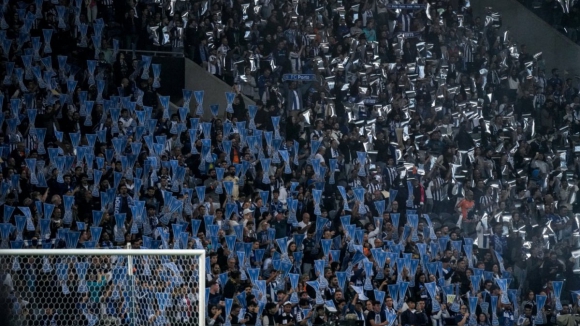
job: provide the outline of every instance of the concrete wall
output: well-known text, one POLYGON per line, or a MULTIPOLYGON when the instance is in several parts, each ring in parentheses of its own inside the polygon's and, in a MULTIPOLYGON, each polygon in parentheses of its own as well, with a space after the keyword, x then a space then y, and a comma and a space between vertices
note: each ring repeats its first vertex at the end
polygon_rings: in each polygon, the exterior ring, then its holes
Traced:
POLYGON ((170 96, 170 100, 173 102, 179 101, 182 97, 182 90, 185 84, 183 75, 182 74, 185 65, 183 57, 174 57, 158 56, 152 55, 152 64, 161 64, 160 84, 161 86, 157 91, 161 94, 168 96, 170 96))
MULTIPOLYGON (((214 104, 219 104, 219 116, 222 117, 225 115, 225 111, 227 104, 225 93, 231 91, 231 87, 218 78, 210 74, 200 66, 186 58, 185 61, 185 89, 196 91, 197 90, 204 90, 204 106, 206 113, 203 118, 210 119, 212 116, 208 106, 214 104)), ((196 107, 195 98, 193 97, 190 103, 190 109, 193 114, 196 107)), ((252 105, 256 103, 248 99, 248 98, 244 97, 244 101, 246 105, 252 105)), ((182 97, 180 100, 173 103, 178 106, 182 106, 182 97)))
POLYGON ((499 12, 502 17, 502 31, 509 30, 513 41, 519 44, 526 44, 529 53, 534 54, 542 51, 545 62, 547 77, 551 77, 551 68, 560 68, 560 77, 564 77, 564 71, 568 71, 570 76, 580 75, 580 47, 558 32, 516 0, 476 0, 471 2, 475 16, 480 16, 484 21, 485 15, 485 7, 492 7, 494 11, 499 12))

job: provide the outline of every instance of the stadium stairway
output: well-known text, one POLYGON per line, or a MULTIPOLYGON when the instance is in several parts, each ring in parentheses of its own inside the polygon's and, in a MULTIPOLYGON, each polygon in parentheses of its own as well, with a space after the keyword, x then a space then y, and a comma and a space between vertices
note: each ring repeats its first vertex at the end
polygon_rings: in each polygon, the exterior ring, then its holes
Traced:
MULTIPOLYGON (((204 118, 210 120, 212 116, 208 106, 215 104, 219 104, 219 116, 223 118, 227 103, 225 93, 232 91, 232 87, 220 79, 210 74, 203 68, 181 54, 177 54, 172 52, 156 51, 136 51, 125 49, 120 49, 120 51, 133 52, 138 56, 143 55, 148 55, 152 56, 152 64, 161 64, 160 82, 161 88, 157 90, 159 95, 170 96, 170 114, 177 113, 179 107, 183 106, 183 89, 195 91, 204 90, 204 96, 203 105, 205 109, 204 118)), ((196 102, 194 96, 190 102, 190 112, 194 115, 196 107, 196 102)), ((246 105, 255 105, 255 102, 244 96, 244 101, 246 105)))

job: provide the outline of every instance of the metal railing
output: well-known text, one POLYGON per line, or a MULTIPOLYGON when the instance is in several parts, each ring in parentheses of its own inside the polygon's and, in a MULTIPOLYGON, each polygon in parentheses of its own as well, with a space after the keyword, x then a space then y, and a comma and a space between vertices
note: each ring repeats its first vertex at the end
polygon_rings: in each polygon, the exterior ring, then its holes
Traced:
POLYGON ((162 51, 155 51, 143 50, 123 49, 119 49, 119 52, 129 52, 137 54, 143 54, 147 55, 148 54, 158 56, 164 56, 171 57, 184 58, 185 54, 182 52, 162 51))

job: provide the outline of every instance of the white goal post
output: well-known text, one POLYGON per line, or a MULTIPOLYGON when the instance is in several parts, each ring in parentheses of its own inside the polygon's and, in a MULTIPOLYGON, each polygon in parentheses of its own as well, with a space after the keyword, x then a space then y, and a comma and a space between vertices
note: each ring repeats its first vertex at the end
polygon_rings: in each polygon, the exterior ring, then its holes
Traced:
POLYGON ((119 249, 0 249, 0 300, 4 300, 13 316, 12 325, 50 324, 51 320, 57 319, 58 325, 114 326, 124 324, 132 326, 149 325, 184 325, 206 325, 206 250, 119 249))

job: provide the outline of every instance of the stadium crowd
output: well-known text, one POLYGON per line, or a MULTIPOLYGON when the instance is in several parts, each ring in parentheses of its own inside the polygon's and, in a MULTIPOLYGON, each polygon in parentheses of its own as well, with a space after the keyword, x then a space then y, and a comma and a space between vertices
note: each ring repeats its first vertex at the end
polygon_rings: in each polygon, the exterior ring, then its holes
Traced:
POLYGON ((272 325, 469 326, 574 326, 580 323, 578 261, 580 146, 580 95, 576 81, 555 69, 546 74, 541 54, 528 53, 524 45, 514 45, 510 35, 501 33, 501 12, 473 12, 468 1, 308 0, 204 1, 130 1, 94 0, 17 2, 6 0, 0 5, 1 88, 0 235, 2 248, 39 248, 39 258, 30 260, 2 257, 1 283, 17 325, 199 325, 199 314, 206 313, 207 325, 272 325), (152 64, 151 51, 180 52, 232 86, 225 111, 203 101, 203 93, 186 89, 180 110, 170 113, 168 97, 158 93, 160 65, 152 64), (130 292, 118 272, 128 262, 118 257, 97 257, 71 265, 60 257, 41 258, 43 248, 127 248, 206 249, 207 272, 188 260, 137 259, 135 284, 130 292), (207 290, 182 279, 197 278, 199 273, 207 273, 207 290), (199 311, 198 293, 206 290, 207 312, 199 311))

